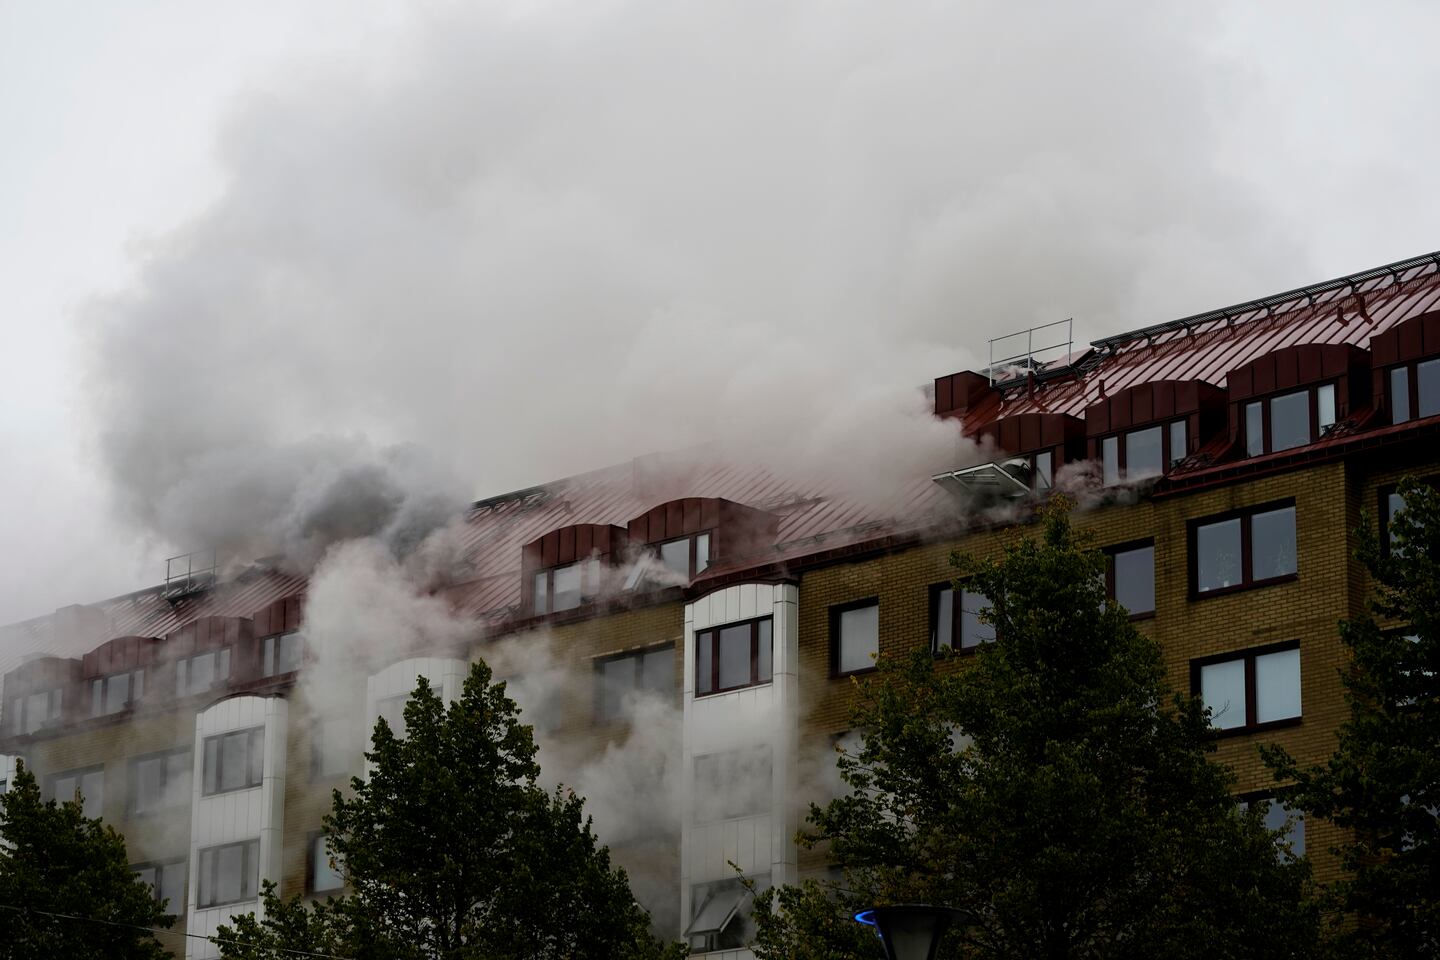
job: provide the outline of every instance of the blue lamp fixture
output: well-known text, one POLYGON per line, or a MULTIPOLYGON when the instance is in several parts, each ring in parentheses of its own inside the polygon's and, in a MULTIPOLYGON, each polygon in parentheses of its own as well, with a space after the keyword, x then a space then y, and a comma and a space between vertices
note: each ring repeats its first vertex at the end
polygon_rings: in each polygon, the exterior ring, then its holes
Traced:
POLYGON ((875 927, 882 941, 888 960, 934 960, 944 934, 952 924, 962 916, 962 912, 953 908, 920 904, 898 904, 868 909, 857 913, 854 918, 858 922, 875 927))

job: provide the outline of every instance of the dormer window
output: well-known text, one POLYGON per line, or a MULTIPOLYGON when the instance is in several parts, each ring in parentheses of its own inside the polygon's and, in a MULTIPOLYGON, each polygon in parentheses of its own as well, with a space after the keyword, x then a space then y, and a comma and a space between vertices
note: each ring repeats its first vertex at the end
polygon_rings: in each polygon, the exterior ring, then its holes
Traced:
POLYGON ((710 565, 710 534, 706 532, 692 536, 669 540, 659 545, 659 557, 661 562, 668 570, 685 579, 692 579, 710 565))
POLYGON ((55 688, 50 690, 15 697, 12 712, 11 732, 15 735, 31 734, 61 717, 63 697, 63 688, 55 688))
POLYGON ((91 716, 95 717, 115 714, 130 707, 142 698, 144 686, 144 669, 140 668, 95 679, 91 682, 91 716))
POLYGON ((539 615, 576 609, 587 599, 594 596, 599 581, 600 565, 597 559, 592 558, 536 572, 533 579, 534 595, 534 614, 539 615))
POLYGON ((1134 482, 1150 477, 1163 475, 1187 455, 1187 424, 1183 418, 1164 423, 1105 437, 1101 440, 1102 476, 1105 485, 1114 485, 1123 482, 1134 482))
POLYGON ((177 696, 181 698, 206 692, 218 685, 223 687, 229 682, 231 667, 231 649, 227 646, 178 660, 176 664, 177 696))
POLYGON ((1440 414, 1440 358, 1392 367, 1388 373, 1388 395, 1392 423, 1402 423, 1414 418, 1423 418, 1440 414))
POLYGON ((1246 456, 1255 456, 1303 446, 1316 441, 1337 421, 1336 384, 1332 382, 1244 403, 1244 433, 1246 456))

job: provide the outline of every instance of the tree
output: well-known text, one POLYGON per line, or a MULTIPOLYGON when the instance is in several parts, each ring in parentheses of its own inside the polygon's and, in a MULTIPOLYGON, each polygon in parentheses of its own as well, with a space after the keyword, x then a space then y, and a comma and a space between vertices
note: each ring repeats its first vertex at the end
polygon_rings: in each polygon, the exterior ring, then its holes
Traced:
POLYGON ((935 659, 928 651, 880 663, 879 675, 861 685, 853 725, 866 733, 857 755, 838 759, 848 794, 810 812, 802 843, 824 849, 844 870, 844 880, 786 888, 758 897, 756 955, 766 958, 880 957, 878 943, 848 917, 853 910, 878 903, 929 902, 970 910, 973 916, 948 935, 941 956, 1010 958, 1297 957, 1314 955, 1315 919, 1304 899, 1309 866, 1280 852, 1258 805, 1243 811, 1232 798, 1233 774, 1207 757, 1214 747, 1203 710, 1193 698, 1167 695, 1160 651, 1104 593, 1104 558, 1071 529, 1065 502, 1044 511, 1039 535, 1020 538, 999 561, 957 560, 969 589, 990 598, 995 639, 970 656, 935 659))
POLYGON ((168 929, 175 921, 154 898, 151 886, 139 879, 130 868, 123 837, 100 820, 85 818, 80 800, 43 802, 35 777, 21 762, 8 792, 0 795, 0 922, 0 957, 4 960, 49 960, 56 957, 137 960, 159 960, 173 955, 156 940, 151 929, 168 929))
POLYGON ((264 892, 263 920, 249 914, 218 930, 222 956, 250 960, 281 957, 281 947, 361 958, 424 960, 587 958, 655 958, 678 953, 650 935, 648 914, 635 902, 623 870, 611 866, 607 848, 598 845, 580 798, 562 788, 550 793, 537 785, 539 770, 531 728, 519 721, 517 708, 483 662, 474 664, 460 698, 447 707, 422 677, 405 709, 406 736, 401 740, 381 718, 373 730, 369 777, 352 779, 350 798, 336 791, 324 825, 331 857, 343 867, 348 892, 319 905, 278 898, 272 884, 264 892))
POLYGON ((1283 750, 1266 750, 1266 758, 1279 778, 1296 781, 1289 802, 1342 828, 1347 839, 1336 848, 1348 876, 1327 888, 1329 906, 1354 919, 1340 931, 1342 945, 1356 956, 1391 957, 1440 956, 1440 677, 1440 491, 1408 479, 1398 486, 1404 505, 1390 522, 1388 553, 1368 521, 1361 526, 1357 555, 1373 579, 1375 592, 1363 615, 1340 624, 1340 634, 1353 662, 1341 674, 1351 715, 1338 729, 1336 750, 1326 763, 1302 768, 1283 750))

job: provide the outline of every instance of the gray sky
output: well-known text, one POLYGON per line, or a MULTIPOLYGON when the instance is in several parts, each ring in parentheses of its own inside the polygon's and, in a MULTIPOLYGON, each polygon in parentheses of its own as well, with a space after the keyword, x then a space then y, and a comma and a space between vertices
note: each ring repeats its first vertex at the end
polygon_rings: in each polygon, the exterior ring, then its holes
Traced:
POLYGON ((235 553, 298 547, 342 490, 355 502, 480 496, 706 437, 851 473, 876 486, 929 464, 937 438, 917 416, 908 387, 983 359, 986 337, 1072 314, 1086 339, 1439 248, 1434 125, 1428 122, 1440 13, 1430 4, 880 3, 809 0, 691 4, 654 0, 510 3, 0 2, 0 301, 8 335, 0 359, 0 537, 10 559, 0 583, 0 623, 156 582, 165 553, 216 541, 235 553), (856 451, 858 432, 886 438, 856 451))

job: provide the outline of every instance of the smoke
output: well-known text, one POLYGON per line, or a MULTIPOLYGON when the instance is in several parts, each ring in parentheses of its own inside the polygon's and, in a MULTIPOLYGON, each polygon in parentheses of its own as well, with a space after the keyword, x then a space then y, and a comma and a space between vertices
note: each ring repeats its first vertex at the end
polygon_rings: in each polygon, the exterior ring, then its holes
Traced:
POLYGON ((381 47, 272 72, 234 107, 216 147, 226 186, 214 204, 148 245, 135 284, 91 308, 91 394, 104 467, 123 513, 163 542, 315 559, 335 539, 384 528, 411 503, 441 502, 521 486, 653 450, 696 446, 843 477, 864 495, 954 463, 954 428, 931 421, 918 387, 935 376, 985 363, 985 337, 1074 315, 1081 335, 1103 333, 1265 289, 1296 246, 1215 160, 1222 119, 1247 93, 1228 64, 1209 53, 1218 28, 1208 7, 820 2, 677 4, 648 0, 428 5, 381 47), (411 501, 415 449, 427 449, 426 495, 411 501))

